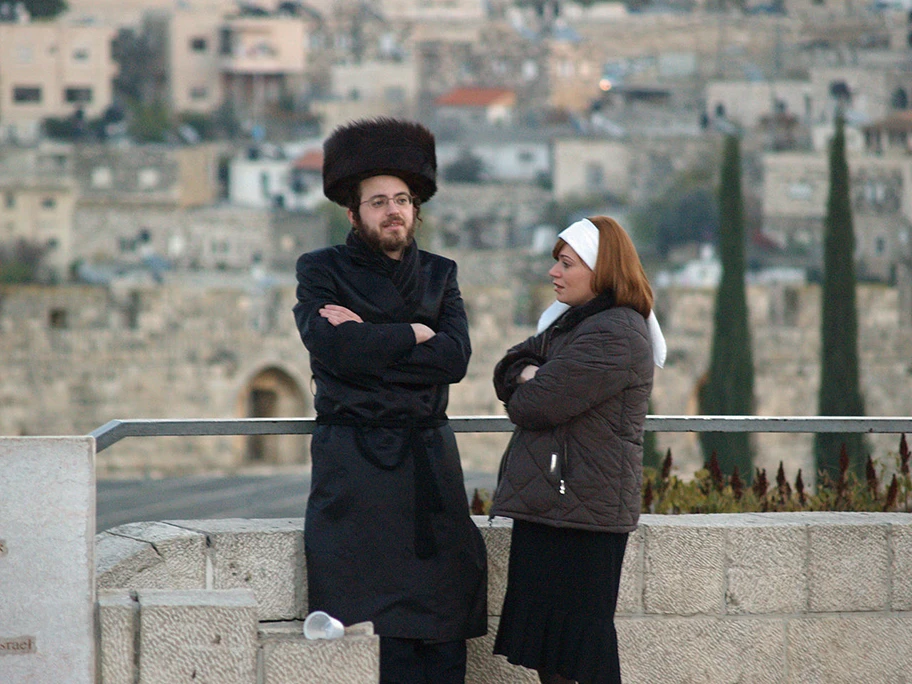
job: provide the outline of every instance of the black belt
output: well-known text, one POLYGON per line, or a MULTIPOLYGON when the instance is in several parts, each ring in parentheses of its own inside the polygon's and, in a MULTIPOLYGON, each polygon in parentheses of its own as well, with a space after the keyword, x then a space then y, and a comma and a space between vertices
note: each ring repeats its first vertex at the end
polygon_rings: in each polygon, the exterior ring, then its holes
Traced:
POLYGON ((431 467, 428 449, 418 433, 424 430, 438 428, 448 424, 447 418, 421 418, 385 419, 359 418, 348 416, 329 415, 316 417, 317 425, 336 425, 369 429, 376 428, 401 429, 407 431, 400 457, 393 463, 385 463, 376 457, 356 434, 356 440, 359 444, 359 451, 368 462, 380 469, 389 471, 396 470, 410 451, 414 466, 414 544, 416 556, 421 559, 431 558, 437 554, 438 550, 431 522, 431 514, 443 511, 442 497, 431 467))

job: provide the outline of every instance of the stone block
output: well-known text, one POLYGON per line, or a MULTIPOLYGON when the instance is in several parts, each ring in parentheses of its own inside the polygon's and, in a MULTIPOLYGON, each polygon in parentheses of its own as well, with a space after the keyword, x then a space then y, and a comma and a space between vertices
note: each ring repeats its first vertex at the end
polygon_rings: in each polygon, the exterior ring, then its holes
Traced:
POLYGON ((644 541, 644 528, 642 526, 629 535, 623 563, 616 612, 626 614, 640 614, 643 610, 643 563, 644 541))
POLYGON ((860 521, 856 523, 851 522, 814 525, 809 528, 808 580, 808 604, 810 612, 864 611, 886 609, 889 603, 889 551, 887 542, 888 524, 866 524, 859 513, 852 517, 842 517, 847 521, 860 521))
POLYGON ((777 684, 786 681, 785 662, 784 627, 781 622, 745 616, 674 618, 637 617, 620 617, 616 618, 622 674, 625 684, 649 684, 666 683, 735 684, 746 682, 754 684, 777 684))
POLYGON ((257 622, 257 603, 250 589, 235 589, 219 591, 199 590, 168 591, 149 589, 137 590, 139 605, 139 684, 173 684, 177 682, 217 682, 221 684, 250 684, 256 681, 257 622))
POLYGON ((301 621, 261 625, 260 636, 262 659, 262 684, 297 684, 301 682, 319 682, 323 684, 376 684, 379 680, 379 637, 374 635, 372 626, 369 622, 347 627, 344 637, 333 640, 308 640, 303 635, 301 621))
POLYGON ((787 624, 789 684, 912 684, 912 614, 862 614, 844 615, 812 617, 791 619, 787 624))
POLYGON ((138 604, 127 590, 103 590, 99 592, 97 603, 101 681, 105 684, 135 684, 134 643, 134 630, 138 626, 135 622, 138 618, 138 604))
POLYGON ((205 535, 170 524, 157 522, 142 522, 119 526, 98 535, 96 546, 96 584, 97 588, 150 588, 173 589, 206 589, 207 548, 205 535))
POLYGON ((171 521, 175 525, 205 534, 208 540, 212 569, 212 589, 250 588, 258 601, 260 621, 300 619, 306 615, 307 593, 303 533, 303 519, 221 519, 223 520, 171 521))
POLYGON ((488 621, 489 627, 488 635, 469 640, 467 645, 468 653, 466 684, 538 684, 539 680, 535 671, 523 667, 510 664, 504 656, 493 654, 493 647, 500 618, 496 616, 491 616, 488 621))
POLYGON ((507 582, 512 525, 512 519, 497 517, 489 522, 485 517, 479 520, 476 516, 476 522, 487 547, 488 578, 488 615, 500 615, 505 595, 507 582))
POLYGON ((891 524, 890 538, 892 554, 892 611, 912 611, 912 520, 903 524, 891 524))
POLYGON ((95 518, 94 441, 91 437, 0 437, 0 682, 29 682, 35 684, 93 684, 96 680, 94 555, 95 518))
POLYGON ((101 589, 124 588, 138 584, 150 588, 167 588, 170 580, 163 560, 151 544, 124 537, 106 531, 97 535, 95 544, 96 554, 96 588, 101 589))
POLYGON ((807 588, 806 573, 807 551, 807 530, 805 526, 796 524, 771 525, 765 526, 753 526, 731 527, 726 532, 728 556, 728 587, 726 595, 727 613, 732 614, 793 613, 805 612, 807 608, 807 588))
POLYGON ((645 614, 675 614, 679 615, 720 614, 724 612, 725 592, 724 529, 686 520, 690 516, 676 516, 665 524, 648 526, 644 531, 643 609, 645 614))

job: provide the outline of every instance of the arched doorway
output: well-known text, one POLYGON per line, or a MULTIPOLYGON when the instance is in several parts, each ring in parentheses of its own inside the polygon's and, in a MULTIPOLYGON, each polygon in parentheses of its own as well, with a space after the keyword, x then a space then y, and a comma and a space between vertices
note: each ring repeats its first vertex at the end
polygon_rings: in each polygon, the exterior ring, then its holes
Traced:
MULTIPOLYGON (((309 415, 309 408, 304 394, 290 375, 279 368, 269 367, 258 372, 245 387, 241 397, 243 416, 254 418, 301 417, 309 415)), ((278 464, 306 463, 309 458, 309 439, 302 435, 251 435, 245 438, 244 459, 246 463, 278 464)))

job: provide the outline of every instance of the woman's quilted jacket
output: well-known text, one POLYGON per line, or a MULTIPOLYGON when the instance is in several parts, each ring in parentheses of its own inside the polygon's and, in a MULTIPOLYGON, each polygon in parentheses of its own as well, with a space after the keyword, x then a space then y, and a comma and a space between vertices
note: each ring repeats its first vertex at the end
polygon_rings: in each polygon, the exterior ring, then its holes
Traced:
POLYGON ((636 529, 641 506, 643 431, 653 381, 654 361, 645 318, 631 308, 610 306, 601 296, 589 304, 571 309, 548 329, 511 349, 495 369, 495 387, 516 429, 504 458, 490 514, 558 526, 610 532, 628 532, 636 529), (533 379, 521 384, 515 382, 520 370, 529 364, 541 366, 533 379))

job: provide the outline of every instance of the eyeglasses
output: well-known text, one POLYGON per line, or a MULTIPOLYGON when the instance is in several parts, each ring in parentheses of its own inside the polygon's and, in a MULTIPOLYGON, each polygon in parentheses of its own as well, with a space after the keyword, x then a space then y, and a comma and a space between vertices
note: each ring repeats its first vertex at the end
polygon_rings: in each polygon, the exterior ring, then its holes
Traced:
POLYGON ((395 207, 403 209, 414 204, 415 198, 407 193, 399 193, 392 197, 381 195, 374 196, 364 201, 360 202, 361 205, 368 204, 371 209, 379 210, 388 208, 391 201, 395 207))

